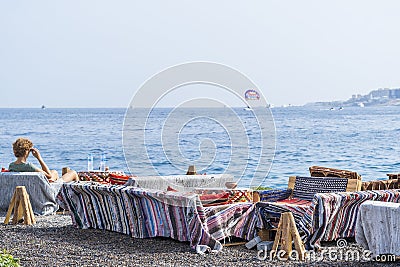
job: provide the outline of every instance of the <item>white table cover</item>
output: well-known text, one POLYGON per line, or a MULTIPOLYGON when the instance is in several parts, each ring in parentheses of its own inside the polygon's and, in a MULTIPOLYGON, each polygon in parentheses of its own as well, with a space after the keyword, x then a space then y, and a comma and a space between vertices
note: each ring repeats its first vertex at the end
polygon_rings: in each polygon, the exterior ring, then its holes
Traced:
POLYGON ((356 224, 356 233, 355 237, 358 244, 371 251, 374 256, 385 254, 394 254, 398 256, 400 255, 400 203, 373 201, 368 200, 361 204, 356 224))

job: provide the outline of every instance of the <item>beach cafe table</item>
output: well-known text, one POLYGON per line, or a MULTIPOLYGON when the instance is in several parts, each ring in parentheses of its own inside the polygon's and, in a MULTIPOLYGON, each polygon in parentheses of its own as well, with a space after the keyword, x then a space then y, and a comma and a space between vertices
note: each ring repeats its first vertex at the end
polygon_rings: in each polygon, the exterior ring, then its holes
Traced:
MULTIPOLYGON (((99 171, 95 170, 97 171, 81 171, 77 172, 80 181, 91 181, 100 183, 105 184, 109 184, 113 182, 112 176, 125 175, 123 171, 99 171)), ((122 182, 125 183, 126 181, 122 182)))
POLYGON ((400 203, 373 201, 369 200, 361 204, 358 218, 356 224, 356 241, 366 249, 370 250, 374 256, 385 254, 394 254, 400 257, 400 231, 399 227, 400 217, 400 203))

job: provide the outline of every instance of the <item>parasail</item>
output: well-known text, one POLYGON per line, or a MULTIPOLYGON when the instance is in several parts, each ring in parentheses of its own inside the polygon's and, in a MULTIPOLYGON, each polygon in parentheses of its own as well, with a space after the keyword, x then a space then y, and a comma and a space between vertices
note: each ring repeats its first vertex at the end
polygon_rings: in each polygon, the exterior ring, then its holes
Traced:
POLYGON ((245 99, 248 100, 259 100, 260 98, 260 97, 259 93, 255 90, 254 89, 250 89, 245 92, 245 99))

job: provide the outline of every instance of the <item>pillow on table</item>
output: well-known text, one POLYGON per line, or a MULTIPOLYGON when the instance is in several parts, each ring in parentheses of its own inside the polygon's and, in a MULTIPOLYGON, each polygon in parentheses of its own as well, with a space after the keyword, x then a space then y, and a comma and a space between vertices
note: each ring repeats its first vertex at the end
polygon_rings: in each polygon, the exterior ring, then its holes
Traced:
POLYGON ((309 177, 296 177, 293 193, 293 197, 311 201, 316 193, 329 193, 342 192, 346 192, 347 185, 348 179, 340 178, 327 177, 323 178, 309 177))
POLYGON ((199 196, 201 203, 202 201, 203 206, 208 206, 212 205, 225 204, 228 200, 230 196, 230 193, 228 192, 221 192, 223 193, 213 194, 204 194, 199 196))
POLYGON ((123 185, 129 180, 130 176, 122 174, 109 173, 109 180, 111 184, 116 185, 123 185))

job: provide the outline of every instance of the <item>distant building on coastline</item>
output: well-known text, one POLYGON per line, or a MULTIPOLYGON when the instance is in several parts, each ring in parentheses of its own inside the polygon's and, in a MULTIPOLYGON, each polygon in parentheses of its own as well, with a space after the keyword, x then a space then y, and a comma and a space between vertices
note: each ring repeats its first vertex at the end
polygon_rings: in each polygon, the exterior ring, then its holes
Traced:
POLYGON ((389 99, 399 99, 400 97, 400 89, 396 89, 380 88, 382 89, 375 90, 370 92, 368 96, 372 99, 388 98, 389 99))
POLYGON ((400 99, 400 89, 394 89, 392 90, 391 91, 390 98, 400 99))
POLYGON ((306 104, 309 106, 315 106, 330 107, 330 108, 334 107, 357 106, 361 107, 368 106, 378 106, 376 105, 387 106, 400 105, 400 88, 395 89, 385 88, 381 88, 371 91, 368 95, 354 94, 351 98, 345 101, 319 102, 306 104))

